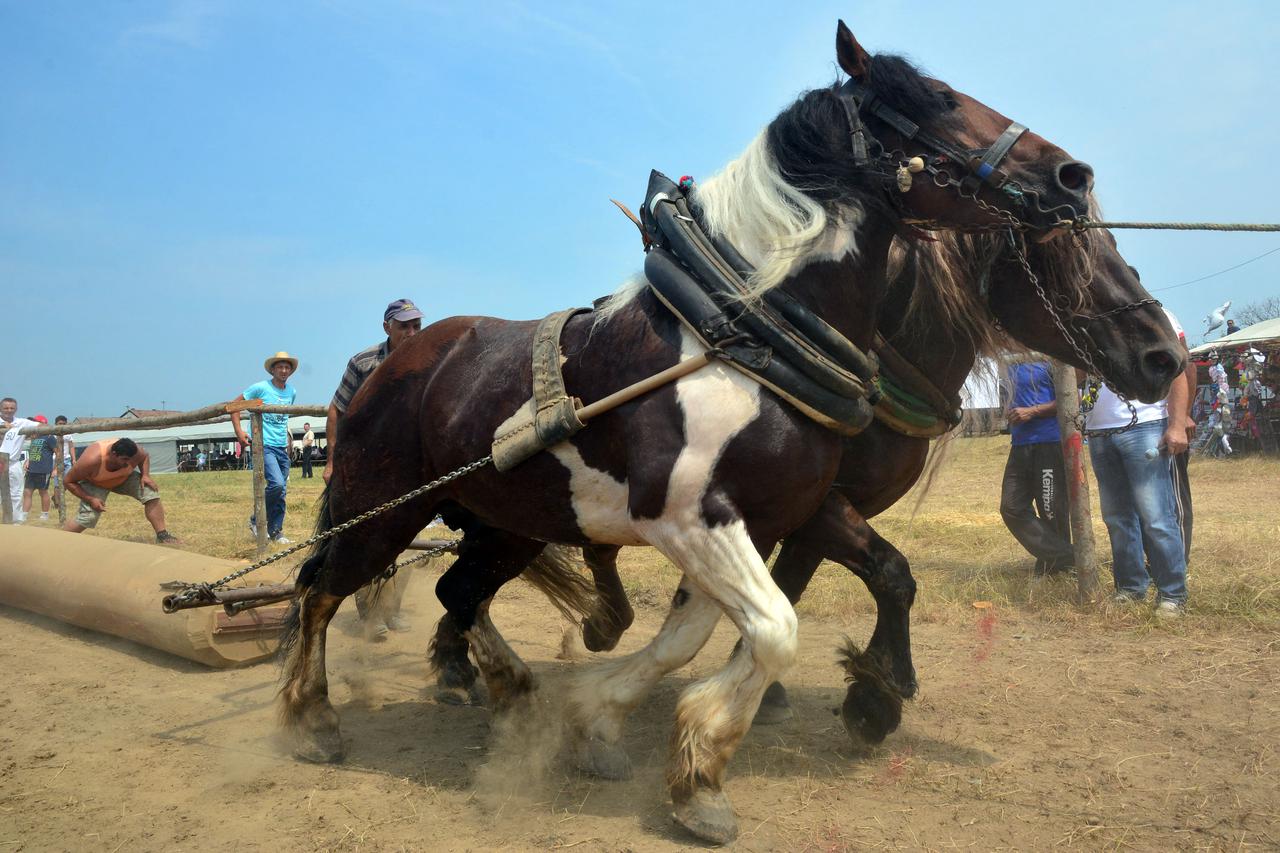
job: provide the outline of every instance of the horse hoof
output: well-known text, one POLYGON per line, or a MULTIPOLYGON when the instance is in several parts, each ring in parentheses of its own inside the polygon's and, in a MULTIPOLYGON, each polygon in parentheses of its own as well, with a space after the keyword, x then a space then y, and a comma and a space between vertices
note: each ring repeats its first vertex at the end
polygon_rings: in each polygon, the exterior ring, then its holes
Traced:
POLYGON ((850 685, 840 713, 845 728, 852 740, 878 745, 901 724, 901 699, 867 682, 856 681, 850 685))
POLYGON ((735 840, 738 834, 738 822, 728 798, 721 792, 698 788, 689 798, 675 801, 675 810, 672 816, 675 821, 700 839, 716 844, 727 844, 735 840))
POLYGON ((331 763, 340 763, 345 759, 346 750, 339 732, 321 734, 300 735, 295 745, 294 752, 295 757, 307 762, 320 764, 331 763))
POLYGON ((632 769, 629 757, 624 750, 614 744, 610 744, 598 738, 591 737, 580 740, 575 751, 575 764, 583 772, 611 781, 624 781, 632 778, 632 769))
POLYGON ((469 687, 442 685, 438 685, 434 695, 437 702, 457 706, 480 706, 484 704, 482 695, 475 685, 469 687))
POLYGON ((765 725, 776 725, 787 721, 795 717, 785 689, 779 682, 774 682, 767 689, 762 699, 752 724, 765 725))
POLYGON ((622 632, 617 630, 616 626, 610 625, 613 630, 607 630, 600 627, 593 619, 588 619, 583 623, 582 636, 583 645, 591 652, 605 652, 612 651, 617 645, 621 637, 622 632))

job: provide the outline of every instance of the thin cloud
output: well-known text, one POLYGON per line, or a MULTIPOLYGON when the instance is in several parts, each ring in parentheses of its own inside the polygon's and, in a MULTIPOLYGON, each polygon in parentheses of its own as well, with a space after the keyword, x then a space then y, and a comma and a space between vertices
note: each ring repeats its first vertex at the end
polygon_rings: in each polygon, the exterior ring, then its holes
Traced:
POLYGON ((221 4, 204 0, 183 0, 171 7, 167 16, 160 20, 127 28, 122 35, 122 41, 154 40, 202 50, 210 44, 215 34, 217 21, 223 12, 221 4))

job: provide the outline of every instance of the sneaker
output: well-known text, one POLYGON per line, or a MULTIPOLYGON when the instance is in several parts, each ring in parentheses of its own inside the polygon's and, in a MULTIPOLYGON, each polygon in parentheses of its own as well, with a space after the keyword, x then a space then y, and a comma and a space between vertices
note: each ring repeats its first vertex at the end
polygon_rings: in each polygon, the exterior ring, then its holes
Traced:
POLYGON ((1130 592, 1122 591, 1118 591, 1111 597, 1111 602, 1116 605, 1130 605, 1144 600, 1144 598, 1130 592))
POLYGON ((166 530, 157 532, 156 537, 157 544, 168 545, 176 545, 181 544, 181 540, 174 536, 166 530))
POLYGON ((405 618, 398 614, 390 616, 386 620, 386 624, 392 631, 401 632, 407 632, 411 629, 411 625, 405 618))
POLYGON ((249 528, 252 536, 256 539, 257 535, 257 527, 255 521, 251 519, 248 523, 249 528))
POLYGON ((280 544, 284 545, 291 544, 291 540, 286 537, 281 533, 279 533, 272 537, 271 536, 271 541, 275 542, 276 544, 280 544))
POLYGON ((1180 618, 1184 613, 1184 604, 1175 600, 1167 599, 1163 599, 1156 604, 1155 611, 1156 617, 1167 619, 1173 619, 1180 618))
POLYGON ((47 513, 41 513, 40 516, 40 520, 43 521, 48 521, 49 519, 49 514, 47 513))

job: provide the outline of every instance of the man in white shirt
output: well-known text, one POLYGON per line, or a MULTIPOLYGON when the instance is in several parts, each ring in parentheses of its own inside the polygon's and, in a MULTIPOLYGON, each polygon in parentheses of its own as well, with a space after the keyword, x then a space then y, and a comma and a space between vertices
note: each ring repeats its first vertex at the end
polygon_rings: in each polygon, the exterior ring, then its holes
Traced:
MULTIPOLYGON (((1179 616, 1186 599, 1186 561, 1172 473, 1173 457, 1187 450, 1188 401, 1191 394, 1185 373, 1174 380, 1167 399, 1153 404, 1121 401, 1109 388, 1101 386, 1086 419, 1090 456, 1098 486, 1104 521, 1111 541, 1116 600, 1120 602, 1145 600, 1149 585, 1155 584, 1157 614, 1164 616, 1179 616), (1127 428, 1136 416, 1136 426, 1127 428)), ((1181 340, 1186 336, 1176 318, 1166 308, 1165 314, 1181 340)))
POLYGON ((8 514, 14 522, 20 524, 25 521, 25 515, 22 511, 22 499, 25 475, 25 454, 23 450, 25 438, 19 431, 25 427, 39 425, 36 421, 16 416, 17 402, 15 398, 5 397, 0 402, 0 430, 5 431, 0 446, 0 457, 0 476, 7 476, 9 480, 9 492, 11 503, 8 514))

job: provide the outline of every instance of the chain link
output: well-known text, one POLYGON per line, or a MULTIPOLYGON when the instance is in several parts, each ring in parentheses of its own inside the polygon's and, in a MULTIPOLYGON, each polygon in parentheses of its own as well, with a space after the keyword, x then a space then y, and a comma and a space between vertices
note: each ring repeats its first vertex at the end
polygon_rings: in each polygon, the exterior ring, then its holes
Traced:
MULTIPOLYGON (((345 522, 313 536, 286 549, 229 574, 215 582, 187 584, 183 591, 175 596, 174 602, 211 602, 213 598, 212 592, 259 569, 315 544, 328 539, 375 516, 401 505, 432 490, 492 463, 492 456, 486 456, 414 489, 406 494, 377 506, 345 522)), ((441 546, 396 566, 391 567, 389 578, 401 567, 443 552, 454 544, 450 542, 449 546, 441 546)))
MULTIPOLYGON (((1097 366, 1087 349, 1081 346, 1063 321, 1060 311, 1046 293, 1013 232, 1009 231, 1007 235, 1010 246, 1037 294, 1063 338, 1067 341, 1079 360, 1085 364, 1090 374, 1098 377, 1129 410, 1131 418, 1128 424, 1121 427, 1097 430, 1085 430, 1085 419, 1087 412, 1082 407, 1076 418, 1076 427, 1082 434, 1090 436, 1120 434, 1132 429, 1139 423, 1136 409, 1127 397, 1121 393, 1106 379, 1104 374, 1097 366)), ((1149 299, 1086 318, 1095 319, 1139 307, 1144 304, 1159 304, 1157 300, 1149 299)))

